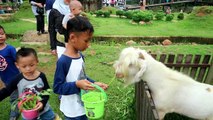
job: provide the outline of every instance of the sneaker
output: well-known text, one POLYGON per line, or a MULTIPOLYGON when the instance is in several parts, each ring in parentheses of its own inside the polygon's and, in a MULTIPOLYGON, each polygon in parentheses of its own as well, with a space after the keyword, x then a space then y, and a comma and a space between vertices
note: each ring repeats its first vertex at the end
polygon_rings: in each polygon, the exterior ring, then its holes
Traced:
POLYGON ((41 32, 39 31, 38 30, 37 35, 41 35, 41 32))
POLYGON ((42 34, 48 34, 48 32, 44 31, 43 30, 42 34))
POLYGON ((57 113, 56 115, 55 113, 55 119, 53 120, 62 120, 57 113))

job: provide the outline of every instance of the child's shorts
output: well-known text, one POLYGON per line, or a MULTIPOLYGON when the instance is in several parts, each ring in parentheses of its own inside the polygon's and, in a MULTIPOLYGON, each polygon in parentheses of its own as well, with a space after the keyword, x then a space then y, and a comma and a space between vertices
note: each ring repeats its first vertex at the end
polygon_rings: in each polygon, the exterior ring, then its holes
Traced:
POLYGON ((73 118, 72 118, 65 116, 65 120, 88 120, 87 116, 85 115, 81 116, 73 118))

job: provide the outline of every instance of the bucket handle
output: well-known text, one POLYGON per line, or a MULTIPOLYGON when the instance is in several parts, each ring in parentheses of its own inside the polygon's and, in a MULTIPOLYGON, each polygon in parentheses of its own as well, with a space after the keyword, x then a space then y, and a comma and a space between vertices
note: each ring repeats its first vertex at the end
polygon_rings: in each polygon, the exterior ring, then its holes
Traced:
POLYGON ((93 86, 97 89, 101 91, 103 93, 105 100, 106 102, 107 100, 107 96, 104 90, 99 86, 95 84, 90 84, 93 86))

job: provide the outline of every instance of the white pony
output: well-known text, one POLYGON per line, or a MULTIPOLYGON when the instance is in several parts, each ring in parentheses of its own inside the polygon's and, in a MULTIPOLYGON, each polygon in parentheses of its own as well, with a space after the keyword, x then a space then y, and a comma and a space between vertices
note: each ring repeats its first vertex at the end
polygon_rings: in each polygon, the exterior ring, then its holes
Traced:
POLYGON ((127 85, 132 84, 138 82, 142 80, 146 81, 150 89, 160 120, 162 120, 167 113, 175 112, 181 114, 182 114, 195 119, 206 120, 213 120, 213 86, 206 84, 197 82, 188 76, 167 67, 162 63, 156 60, 149 54, 144 50, 138 49, 131 47, 124 49, 121 53, 119 58, 113 66, 115 69, 116 77, 120 78, 124 78, 124 83, 127 85))

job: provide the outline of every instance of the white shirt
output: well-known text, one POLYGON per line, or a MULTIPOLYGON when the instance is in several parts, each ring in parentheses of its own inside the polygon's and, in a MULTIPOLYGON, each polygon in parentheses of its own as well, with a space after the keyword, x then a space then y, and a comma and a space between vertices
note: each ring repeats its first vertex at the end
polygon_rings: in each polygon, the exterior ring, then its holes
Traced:
POLYGON ((70 13, 70 10, 69 5, 64 3, 64 0, 55 0, 54 5, 53 3, 53 8, 58 10, 61 14, 65 15, 70 13))
POLYGON ((62 22, 63 27, 66 29, 67 27, 67 23, 69 20, 70 19, 75 16, 71 13, 67 14, 66 14, 63 19, 62 22))
MULTIPOLYGON (((64 113, 65 116, 70 117, 75 117, 85 115, 85 110, 83 106, 83 102, 82 102, 79 94, 73 94, 69 95, 62 95, 60 106, 60 110, 64 113)), ((81 76, 84 75, 83 68, 84 61, 83 60, 81 56, 80 58, 76 59, 72 59, 71 65, 70 65, 68 73, 66 77, 66 82, 73 82, 77 80, 82 79, 81 76), (83 67, 80 67, 81 66, 83 67)), ((62 57, 64 57, 63 55, 62 57)))

